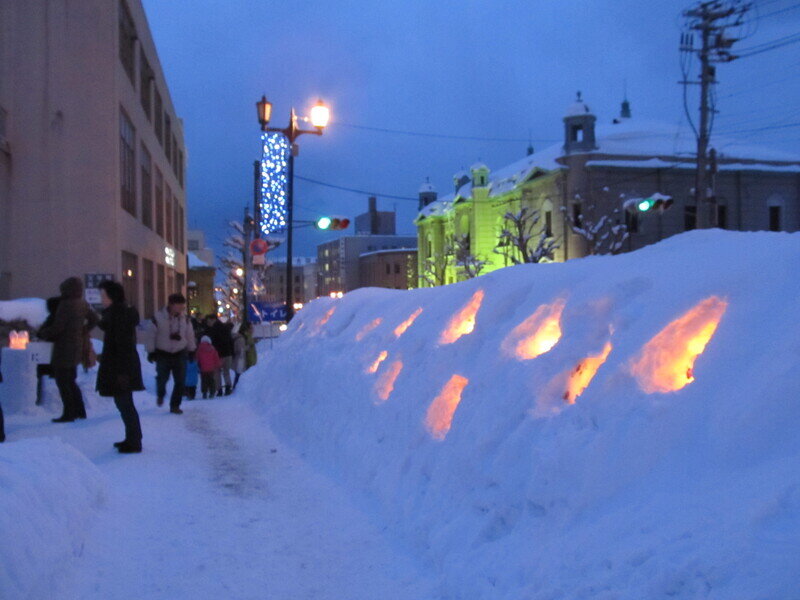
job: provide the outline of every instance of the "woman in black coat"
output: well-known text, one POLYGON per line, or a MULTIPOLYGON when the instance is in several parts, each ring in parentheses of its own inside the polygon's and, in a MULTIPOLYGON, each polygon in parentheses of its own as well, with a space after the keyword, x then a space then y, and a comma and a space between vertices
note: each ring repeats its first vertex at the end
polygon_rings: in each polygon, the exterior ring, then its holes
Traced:
POLYGON ((100 284, 101 299, 104 306, 99 325, 104 332, 104 340, 97 380, 97 390, 101 396, 112 396, 121 415, 125 428, 125 440, 114 444, 121 453, 137 453, 142 451, 141 441, 142 437, 139 417, 134 404, 132 392, 144 390, 139 356, 136 347, 136 328, 139 322, 139 316, 136 309, 126 304, 123 286, 115 281, 105 281, 100 284))

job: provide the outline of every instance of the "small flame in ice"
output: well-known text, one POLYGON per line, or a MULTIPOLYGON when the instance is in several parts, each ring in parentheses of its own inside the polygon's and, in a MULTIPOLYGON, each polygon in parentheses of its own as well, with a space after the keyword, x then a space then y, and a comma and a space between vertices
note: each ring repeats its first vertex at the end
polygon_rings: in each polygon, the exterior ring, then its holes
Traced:
POLYGON ((516 327, 512 331, 503 342, 502 347, 505 353, 520 360, 527 360, 535 358, 551 350, 557 343, 561 337, 560 319, 566 303, 562 298, 553 303, 541 305, 535 312, 516 327))
POLYGON ((464 335, 471 333, 474 329, 476 321, 476 315, 481 305, 484 295, 484 291, 479 289, 473 295, 467 304, 454 315, 450 320, 446 328, 442 333, 439 340, 440 344, 449 344, 454 342, 464 335))
POLYGON ((453 375, 430 405, 426 414, 425 425, 432 437, 438 440, 444 440, 451 427, 453 416, 461 400, 462 392, 468 383, 468 379, 460 375, 453 375))
POLYGON ((356 341, 361 341, 369 332, 373 330, 381 324, 382 318, 378 317, 366 325, 357 333, 356 337, 356 341))
POLYGON ((388 400, 394 388, 395 382, 403 367, 403 363, 398 359, 390 364, 386 370, 380 375, 375 387, 376 394, 379 400, 376 404, 380 404, 388 400))
POLYGON ((606 360, 612 349, 612 345, 610 341, 605 344, 602 351, 598 354, 589 356, 580 361, 577 366, 573 369, 569 375, 567 383, 567 389, 563 397, 565 402, 569 404, 574 404, 577 397, 579 397, 591 382, 600 367, 606 360))
POLYGON ((694 380, 693 370, 695 361, 703 352, 716 331, 718 325, 727 308, 728 302, 718 297, 713 296, 704 300, 665 327, 644 346, 640 355, 631 365, 631 372, 636 378, 642 390, 648 393, 677 391, 694 380))
POLYGON ((394 333, 398 339, 413 323, 416 319, 424 310, 420 307, 415 311, 404 321, 395 328, 394 333))
POLYGON ((387 358, 388 354, 387 350, 382 350, 373 363, 367 368, 367 373, 371 374, 376 373, 381 363, 387 358))

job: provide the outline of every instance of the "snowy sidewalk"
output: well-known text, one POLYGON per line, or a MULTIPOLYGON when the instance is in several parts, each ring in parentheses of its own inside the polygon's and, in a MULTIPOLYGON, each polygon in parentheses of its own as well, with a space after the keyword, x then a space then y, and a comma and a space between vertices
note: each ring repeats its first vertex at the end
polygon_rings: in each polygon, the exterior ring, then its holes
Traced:
POLYGON ((337 488, 280 443, 244 400, 233 397, 211 401, 184 402, 184 416, 169 415, 165 408, 156 408, 150 395, 143 395, 139 405, 145 439, 142 455, 120 456, 110 445, 122 436, 120 419, 110 410, 81 423, 62 425, 45 424, 42 417, 21 417, 17 422, 15 437, 57 436, 86 454, 109 479, 109 501, 92 528, 82 552, 65 570, 61 585, 50 598, 67 600, 80 599, 126 600, 132 598, 165 599, 375 599, 422 600, 436 597, 431 582, 419 573, 416 563, 382 536, 380 529, 337 488))

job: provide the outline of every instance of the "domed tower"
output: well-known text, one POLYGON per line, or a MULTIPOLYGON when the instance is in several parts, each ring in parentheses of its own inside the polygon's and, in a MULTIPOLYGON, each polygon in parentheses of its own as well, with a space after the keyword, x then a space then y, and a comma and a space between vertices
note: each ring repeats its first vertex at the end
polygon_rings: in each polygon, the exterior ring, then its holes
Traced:
POLYGON ((583 101, 581 97, 581 92, 577 92, 577 97, 575 102, 570 105, 564 118, 565 130, 565 135, 564 150, 566 154, 575 153, 588 152, 597 148, 595 137, 595 126, 596 118, 591 112, 590 108, 583 101))
POLYGON ((471 166, 470 170, 472 178, 472 186, 475 188, 479 188, 486 187, 489 182, 489 168, 484 163, 478 162, 471 166))
POLYGON ((426 178, 426 182, 422 184, 419 190, 419 205, 418 210, 421 211, 425 207, 437 200, 437 193, 433 185, 429 182, 429 178, 426 178))

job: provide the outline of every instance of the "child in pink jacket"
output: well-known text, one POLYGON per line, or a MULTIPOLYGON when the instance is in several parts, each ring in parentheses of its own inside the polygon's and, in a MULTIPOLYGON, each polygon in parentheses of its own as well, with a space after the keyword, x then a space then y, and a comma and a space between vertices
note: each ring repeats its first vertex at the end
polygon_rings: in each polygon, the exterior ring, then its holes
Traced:
POLYGON ((222 362, 217 351, 212 345, 210 337, 204 335, 196 351, 196 358, 201 375, 201 384, 202 398, 213 398, 216 394, 216 374, 222 366, 222 362))

